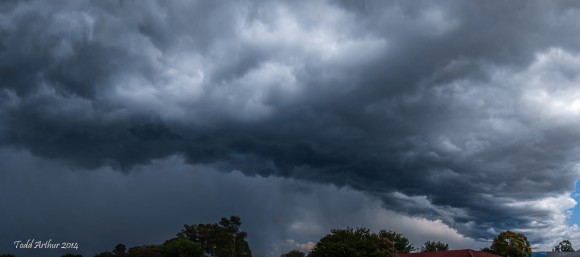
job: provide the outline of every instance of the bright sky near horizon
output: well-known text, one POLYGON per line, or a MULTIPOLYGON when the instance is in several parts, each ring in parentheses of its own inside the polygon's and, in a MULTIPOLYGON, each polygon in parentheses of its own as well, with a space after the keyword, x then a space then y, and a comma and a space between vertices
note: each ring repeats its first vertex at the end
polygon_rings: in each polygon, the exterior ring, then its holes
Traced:
POLYGON ((580 181, 577 181, 575 190, 571 195, 577 203, 573 209, 571 210, 571 214, 569 219, 567 221, 568 225, 571 226, 575 224, 580 227, 580 181))

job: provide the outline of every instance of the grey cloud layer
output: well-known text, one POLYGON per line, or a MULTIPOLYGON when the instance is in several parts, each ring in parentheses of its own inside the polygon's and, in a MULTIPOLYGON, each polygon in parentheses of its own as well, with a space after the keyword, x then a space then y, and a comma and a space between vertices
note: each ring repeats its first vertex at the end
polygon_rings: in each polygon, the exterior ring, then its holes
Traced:
POLYGON ((174 1, 61 1, 48 3, 39 1, 14 1, 2 3, 0 25, 0 143, 26 149, 36 155, 63 160, 75 166, 93 168, 105 165, 124 170, 171 154, 182 154, 190 164, 208 164, 223 170, 240 170, 248 175, 278 176, 350 187, 381 198, 387 208, 403 213, 441 220, 472 238, 489 237, 490 229, 549 227, 536 222, 552 217, 554 210, 515 203, 538 201, 568 193, 579 176, 575 165, 578 148, 577 111, 574 106, 578 42, 573 32, 578 29, 578 9, 572 4, 521 1, 477 3, 458 1, 426 4, 380 1, 308 1, 278 2, 174 1))
POLYGON ((90 256, 109 249, 120 242, 130 247, 146 244, 158 244, 171 237, 185 224, 214 222, 220 217, 234 213, 243 219, 242 229, 248 232, 248 238, 254 256, 277 257, 292 249, 306 249, 333 228, 351 226, 362 226, 376 230, 388 227, 404 233, 417 245, 434 238, 446 241, 453 247, 461 248, 472 247, 477 243, 463 237, 439 222, 412 219, 384 210, 378 200, 351 189, 274 177, 248 177, 239 172, 223 173, 206 166, 194 166, 184 163, 182 158, 174 156, 135 167, 130 176, 105 167, 89 171, 80 171, 63 167, 58 161, 52 161, 32 156, 28 152, 0 149, 0 156, 4 161, 0 163, 0 186, 6 194, 0 194, 0 205, 9 207, 0 223, 3 232, 0 236, 0 252, 9 252, 18 256, 58 256, 68 252, 90 256), (79 243, 79 250, 15 249, 11 242, 30 238, 36 240, 73 241, 79 243))

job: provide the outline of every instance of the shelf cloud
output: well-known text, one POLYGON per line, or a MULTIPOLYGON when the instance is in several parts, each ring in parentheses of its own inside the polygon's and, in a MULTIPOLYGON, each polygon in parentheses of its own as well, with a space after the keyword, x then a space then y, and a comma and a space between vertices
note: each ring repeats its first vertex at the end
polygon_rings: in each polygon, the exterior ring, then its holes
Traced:
POLYGON ((549 249, 562 236, 580 244, 577 227, 565 224, 576 201, 570 196, 580 175, 578 165, 580 134, 579 41, 577 34, 580 10, 577 3, 533 1, 487 2, 444 1, 433 3, 390 1, 68 1, 11 1, 0 2, 0 144, 6 157, 15 154, 44 159, 72 170, 110 170, 131 177, 139 173, 135 170, 165 159, 182 158, 178 166, 204 167, 221 172, 240 172, 239 179, 285 179, 312 186, 345 188, 379 201, 381 208, 394 214, 438 223, 472 240, 483 242, 504 229, 525 231, 536 247, 549 249))

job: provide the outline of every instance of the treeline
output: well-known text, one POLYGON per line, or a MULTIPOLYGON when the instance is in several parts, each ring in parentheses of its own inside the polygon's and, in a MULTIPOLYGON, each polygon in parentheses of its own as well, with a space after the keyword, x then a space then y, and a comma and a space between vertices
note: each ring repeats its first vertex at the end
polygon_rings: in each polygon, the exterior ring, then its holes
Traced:
MULTIPOLYGON (((366 228, 333 229, 330 234, 322 238, 308 254, 295 250, 280 256, 283 257, 322 257, 328 256, 337 257, 396 257, 398 253, 423 252, 444 251, 449 250, 448 244, 438 241, 429 241, 419 248, 413 246, 406 237, 396 232, 382 230, 378 233, 372 233, 366 228)), ((494 238, 490 246, 480 250, 505 257, 529 257, 533 254, 529 241, 523 233, 519 233, 508 230, 500 233, 494 238)), ((553 248, 553 252, 573 252, 574 250, 569 240, 563 240, 553 248)))
POLYGON ((125 245, 119 244, 110 252, 103 252, 94 257, 202 257, 206 256, 225 257, 252 257, 251 251, 246 240, 247 232, 240 231, 241 219, 233 215, 229 219, 223 217, 218 223, 209 224, 185 225, 183 229, 173 238, 166 240, 162 245, 149 245, 133 247, 127 250, 125 245))
MULTIPOLYGON (((207 224, 185 225, 183 229, 173 237, 158 245, 145 245, 128 248, 123 244, 118 244, 110 251, 106 251, 98 254, 93 257, 203 257, 207 256, 214 257, 251 257, 252 253, 246 240, 247 233, 240 230, 241 218, 234 216, 223 218, 217 223, 207 224)), ((395 231, 381 230, 377 233, 372 233, 368 228, 348 228, 344 229, 332 229, 330 233, 319 240, 312 250, 307 253, 297 249, 281 255, 282 257, 396 257, 398 253, 444 251, 449 249, 448 244, 438 241, 427 241, 420 247, 414 247, 406 237, 395 231)), ((529 241, 525 235, 508 230, 500 233, 495 237, 491 245, 481 250, 502 256, 519 257, 530 257, 532 252, 529 241)), ((574 250, 569 240, 564 240, 552 249, 557 252, 573 252, 574 250)), ((65 254, 60 257, 84 257, 78 254, 65 254)), ((4 254, 0 257, 16 257, 10 254, 4 254)))
POLYGON ((369 229, 365 228, 349 228, 345 229, 333 229, 330 234, 322 238, 308 254, 295 251, 289 252, 281 257, 323 257, 327 256, 340 257, 395 257, 397 253, 408 253, 418 251, 427 252, 448 250, 448 244, 438 241, 431 241, 425 242, 423 246, 419 248, 414 247, 406 237, 399 233, 394 231, 381 230, 379 233, 371 233, 369 229))

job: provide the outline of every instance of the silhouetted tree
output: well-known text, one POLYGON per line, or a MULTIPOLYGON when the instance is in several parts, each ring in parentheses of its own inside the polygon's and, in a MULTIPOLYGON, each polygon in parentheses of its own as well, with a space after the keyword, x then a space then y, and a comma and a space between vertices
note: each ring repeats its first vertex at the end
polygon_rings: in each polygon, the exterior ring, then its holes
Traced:
POLYGON ((532 253, 531 247, 529 242, 524 234, 520 233, 513 232, 508 230, 500 233, 497 237, 495 237, 490 248, 485 248, 481 251, 486 251, 505 257, 530 257, 532 253))
POLYGON ((200 245, 184 238, 177 237, 173 239, 167 240, 160 248, 161 256, 166 257, 203 257, 204 253, 200 245))
POLYGON ((15 257, 15 255, 9 254, 1 254, 0 257, 15 257))
POLYGON ((356 229, 349 228, 345 229, 333 229, 330 234, 321 239, 307 257, 324 257, 328 256, 337 257, 392 257, 396 256, 394 245, 391 241, 376 234, 370 233, 368 229, 364 228, 358 228, 356 229))
POLYGON ((120 257, 126 257, 126 250, 127 250, 125 245, 123 244, 117 244, 112 252, 115 256, 120 257))
POLYGON ((96 255, 93 257, 115 257, 115 255, 111 252, 110 252, 106 251, 108 252, 103 252, 96 255))
POLYGON ((568 240, 563 240, 552 250, 555 252, 574 252, 574 250, 570 241, 568 240))
POLYGON ((381 230, 379 233, 379 237, 387 239, 394 243, 394 246, 397 253, 409 253, 415 249, 408 239, 398 232, 392 231, 381 230))
POLYGON ((200 244, 205 253, 217 257, 251 257, 251 251, 247 242, 246 241, 247 233, 239 230, 242 223, 240 218, 235 216, 231 216, 230 219, 222 218, 218 224, 207 224, 187 225, 183 226, 185 227, 177 236, 187 239, 200 244))
POLYGON ((62 257, 83 257, 82 255, 78 254, 69 254, 71 253, 60 256, 62 257))
POLYGON ((105 252, 100 253, 94 256, 97 257, 127 257, 126 254, 126 246, 123 244, 117 244, 114 248, 112 252, 107 251, 105 252))
POLYGON ((161 254, 160 250, 160 246, 156 245, 146 245, 142 246, 139 246, 130 248, 127 253, 127 257, 163 257, 161 254))
POLYGON ((293 250, 289 252, 281 255, 281 257, 305 257, 305 253, 297 250, 293 250))
POLYGON ((426 252, 443 251, 447 251, 449 247, 448 248, 448 244, 438 241, 428 241, 426 242, 425 242, 421 249, 422 252, 426 252))

